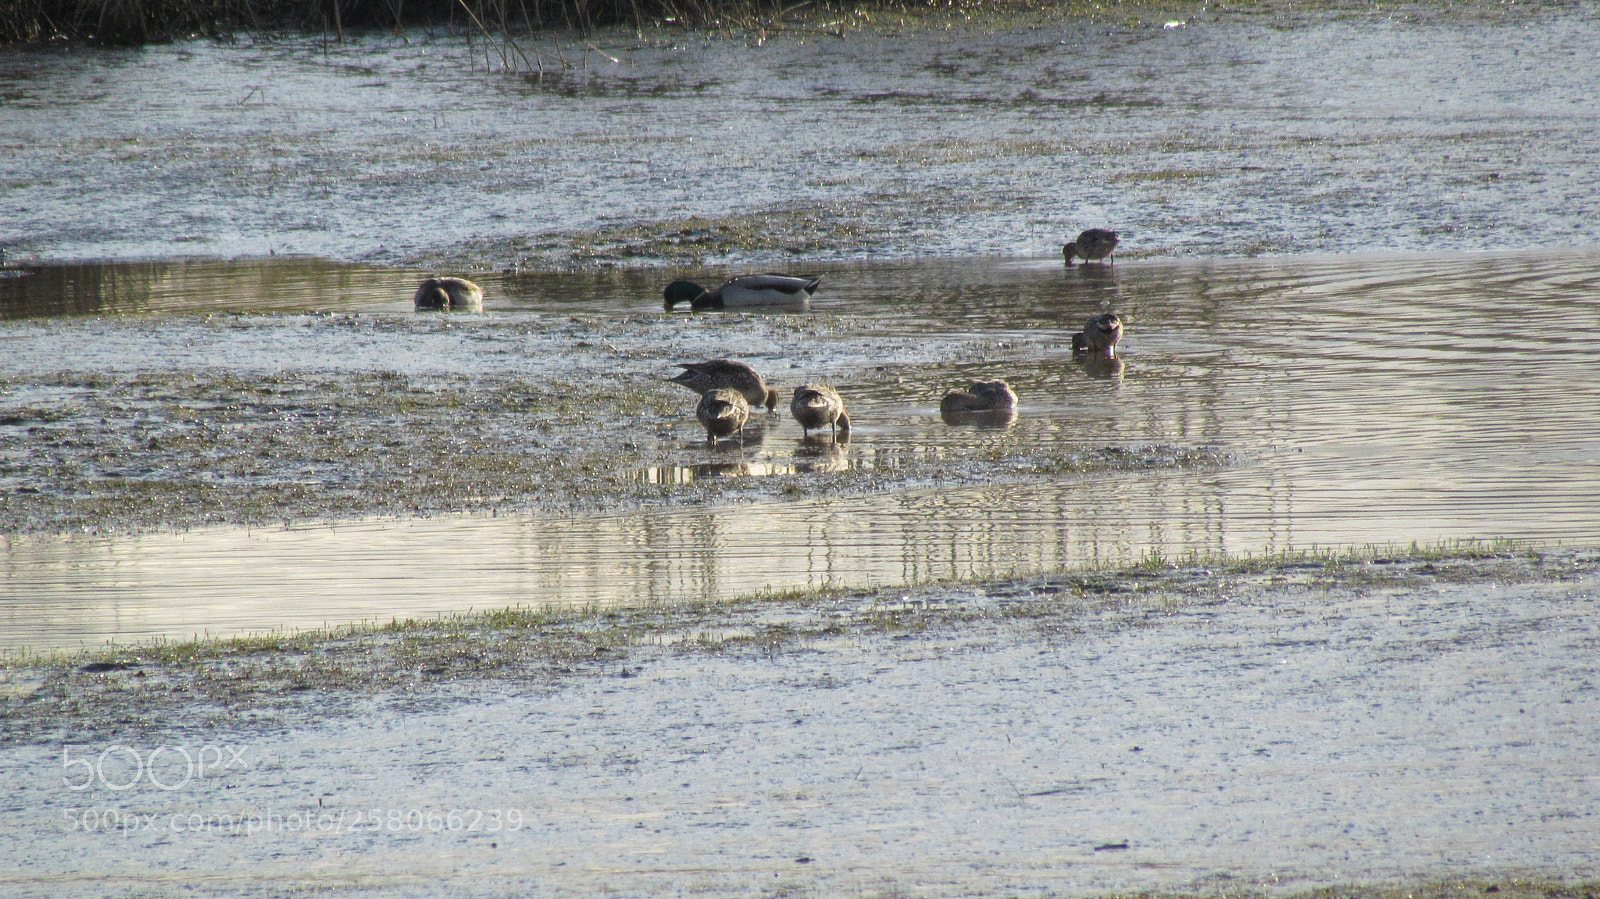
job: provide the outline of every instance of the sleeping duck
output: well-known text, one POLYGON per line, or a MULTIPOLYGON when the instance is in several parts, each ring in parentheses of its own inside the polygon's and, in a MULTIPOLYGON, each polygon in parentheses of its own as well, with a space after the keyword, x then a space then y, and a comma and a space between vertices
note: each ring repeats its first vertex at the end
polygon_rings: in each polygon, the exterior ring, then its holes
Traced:
POLYGON ((444 311, 481 312, 483 308, 483 292, 479 286, 468 280, 452 277, 425 279, 414 294, 414 308, 419 311, 444 311))

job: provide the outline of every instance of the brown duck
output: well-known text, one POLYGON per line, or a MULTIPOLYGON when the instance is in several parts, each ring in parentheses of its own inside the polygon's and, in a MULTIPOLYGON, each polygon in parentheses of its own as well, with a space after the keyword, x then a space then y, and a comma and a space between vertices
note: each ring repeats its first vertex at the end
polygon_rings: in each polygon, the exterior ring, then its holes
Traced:
POLYGON ((765 405, 769 412, 775 412, 779 397, 777 390, 768 387, 760 375, 747 364, 723 359, 717 359, 703 362, 689 363, 678 363, 685 371, 669 379, 703 395, 716 388, 728 388, 739 392, 751 407, 765 405))
POLYGON ((719 438, 739 435, 742 440, 744 427, 749 420, 750 406, 738 391, 727 388, 715 388, 703 394, 696 410, 696 418, 707 429, 707 443, 714 446, 719 438))
POLYGON ((1123 329, 1120 318, 1115 312, 1108 312, 1090 318, 1086 322, 1082 331, 1072 335, 1072 349, 1075 354, 1089 354, 1109 357, 1115 354, 1114 348, 1121 338, 1123 329))
POLYGON ((826 428, 836 435, 840 432, 848 433, 851 427, 849 418, 842 398, 836 389, 823 385, 803 385, 795 389, 790 408, 795 419, 802 425, 803 433, 826 428))
POLYGON ((1080 233, 1076 239, 1064 245, 1063 252, 1065 263, 1070 266, 1074 258, 1081 258, 1087 262, 1105 259, 1110 262, 1119 241, 1117 232, 1105 229, 1091 228, 1080 233))
POLYGON ((947 416, 968 413, 1014 410, 1017 404, 1017 396, 1005 380, 997 380, 974 382, 965 390, 951 390, 941 401, 941 414, 947 416))

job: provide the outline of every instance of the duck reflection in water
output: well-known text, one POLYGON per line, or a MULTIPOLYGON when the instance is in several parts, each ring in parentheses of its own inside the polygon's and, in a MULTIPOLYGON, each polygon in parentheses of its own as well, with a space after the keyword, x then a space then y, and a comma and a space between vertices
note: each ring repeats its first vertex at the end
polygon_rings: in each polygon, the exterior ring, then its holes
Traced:
POLYGON ((1009 427, 1016 419, 1017 396, 1005 380, 974 381, 966 390, 951 390, 941 401, 941 418, 947 425, 972 425, 980 428, 1001 429, 1009 427))
POLYGON ((1124 370, 1124 363, 1121 357, 1093 355, 1084 357, 1079 360, 1083 366, 1086 374, 1093 379, 1120 380, 1124 370))
POLYGON ((946 425, 975 427, 980 430, 1005 430, 1012 426, 1017 419, 1017 411, 1014 407, 1009 409, 960 412, 942 412, 941 417, 946 425))
POLYGON ((1080 266, 1068 266, 1064 272, 1064 278, 1070 278, 1092 290, 1115 290, 1120 281, 1120 276, 1117 267, 1109 265, 1082 265, 1080 266))
POLYGON ((694 469, 694 475, 696 479, 730 478, 750 476, 751 469, 748 463, 743 461, 736 462, 725 462, 703 463, 696 465, 694 469))
POLYGON ((795 471, 800 472, 832 472, 845 471, 850 467, 846 452, 850 437, 848 430, 835 435, 831 434, 817 434, 807 435, 801 438, 795 451, 795 471))

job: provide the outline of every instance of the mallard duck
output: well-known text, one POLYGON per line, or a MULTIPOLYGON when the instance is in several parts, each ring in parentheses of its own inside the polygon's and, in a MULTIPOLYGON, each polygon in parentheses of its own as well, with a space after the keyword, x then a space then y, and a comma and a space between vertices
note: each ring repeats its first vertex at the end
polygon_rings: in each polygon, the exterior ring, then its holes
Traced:
POLYGON ((1105 229, 1092 228, 1081 232, 1075 240, 1064 245, 1063 252, 1065 263, 1070 266, 1075 257, 1090 261, 1105 259, 1109 262, 1119 241, 1117 232, 1105 229))
POLYGON ((680 280, 670 283, 664 290, 665 309, 670 311, 679 303, 688 302, 692 310, 761 307, 788 307, 803 310, 809 307, 809 301, 819 284, 822 277, 806 278, 774 274, 759 274, 734 278, 715 290, 709 290, 691 281, 680 280))
POLYGON ((1073 334, 1071 344, 1074 354, 1090 354, 1104 356, 1114 356, 1115 348, 1122 335, 1122 324, 1119 316, 1112 311, 1089 318, 1086 322, 1083 331, 1073 334))
POLYGON ((850 423, 843 400, 836 389, 823 385, 803 385, 795 389, 790 408, 795 418, 802 426, 803 434, 815 429, 829 428, 833 434, 850 431, 850 423))
POLYGON ((758 373, 747 364, 723 359, 717 359, 704 362, 679 364, 685 371, 669 379, 703 395, 713 389, 728 388, 738 391, 750 406, 765 405, 769 412, 775 412, 779 397, 777 390, 768 387, 758 373))
POLYGON ((483 293, 480 287, 473 282, 460 278, 447 277, 443 278, 429 278, 423 281, 414 295, 415 310, 431 310, 473 312, 482 312, 483 293))
POLYGON ((725 388, 716 388, 703 393, 696 409, 696 417, 706 429, 708 436, 708 444, 715 446, 718 438, 738 434, 742 438, 744 428, 749 419, 750 407, 743 396, 736 390, 725 388))
POLYGON ((970 413, 1015 410, 1018 398, 1005 380, 997 380, 974 382, 965 390, 951 390, 941 401, 941 414, 946 416, 970 413))

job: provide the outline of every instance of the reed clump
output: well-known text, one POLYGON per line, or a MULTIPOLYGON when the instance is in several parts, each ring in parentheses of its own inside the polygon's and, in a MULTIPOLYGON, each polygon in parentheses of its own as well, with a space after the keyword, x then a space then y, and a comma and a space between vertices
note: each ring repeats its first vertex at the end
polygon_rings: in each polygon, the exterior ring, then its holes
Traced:
MULTIPOLYGON (((342 37, 345 31, 451 26, 476 32, 505 34, 551 29, 587 31, 610 26, 638 27, 669 25, 692 28, 740 27, 770 22, 795 11, 818 15, 842 6, 830 0, 492 0, 6 0, 0 3, 0 44, 44 44, 72 41, 133 45, 205 36, 225 39, 236 32, 285 30, 321 33, 342 37)), ((852 10, 863 7, 930 8, 1029 6, 1029 0, 892 0, 888 2, 844 4, 852 10)))

